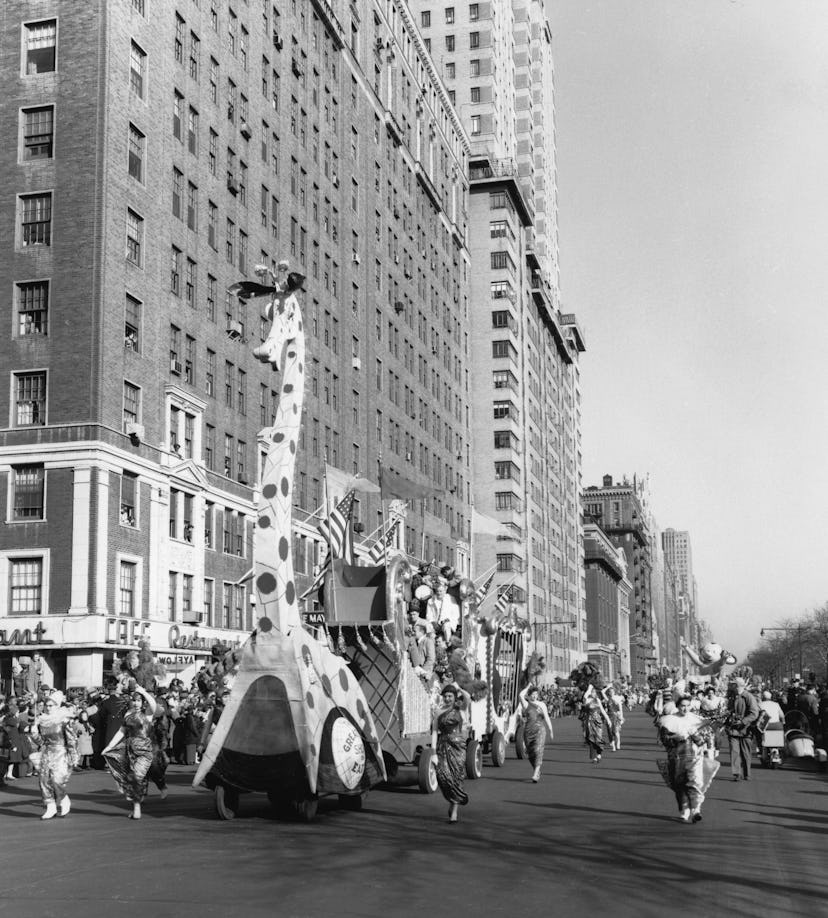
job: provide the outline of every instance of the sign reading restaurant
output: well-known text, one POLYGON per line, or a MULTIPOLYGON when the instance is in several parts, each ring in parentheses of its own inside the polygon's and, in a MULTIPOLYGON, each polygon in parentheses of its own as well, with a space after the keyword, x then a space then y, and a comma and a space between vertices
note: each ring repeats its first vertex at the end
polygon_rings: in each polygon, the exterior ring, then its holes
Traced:
POLYGON ((15 628, 11 630, 5 629, 0 629, 0 646, 41 645, 51 645, 55 642, 44 637, 47 629, 40 621, 32 628, 15 628))

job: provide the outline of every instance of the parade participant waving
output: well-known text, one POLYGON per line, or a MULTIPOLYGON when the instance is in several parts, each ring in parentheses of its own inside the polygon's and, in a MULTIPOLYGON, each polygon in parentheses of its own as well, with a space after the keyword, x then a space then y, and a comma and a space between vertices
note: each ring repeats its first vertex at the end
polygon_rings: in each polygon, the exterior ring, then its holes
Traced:
POLYGON ((454 683, 449 683, 442 689, 439 702, 432 721, 432 747, 436 754, 436 774, 439 787, 444 797, 449 803, 449 821, 453 823, 458 821, 458 806, 467 804, 469 799, 464 789, 464 782, 466 771, 466 728, 471 702, 470 695, 454 683))
POLYGON ((122 726, 102 753, 108 768, 122 793, 134 805, 129 818, 141 819, 141 804, 147 793, 149 773, 156 752, 152 739, 153 719, 156 709, 156 702, 148 692, 136 684, 130 698, 130 705, 122 726))
POLYGON ((43 711, 32 730, 32 738, 40 747, 39 783, 43 801, 46 808, 40 819, 50 819, 57 815, 66 816, 70 812, 71 802, 66 792, 69 779, 77 762, 77 738, 71 722, 73 711, 60 705, 62 699, 59 692, 54 692, 44 700, 43 711))
POLYGON ((538 687, 530 683, 520 693, 521 714, 524 720, 524 738, 528 758, 533 769, 532 781, 536 783, 539 781, 546 738, 553 738, 553 729, 546 704, 540 700, 538 687))

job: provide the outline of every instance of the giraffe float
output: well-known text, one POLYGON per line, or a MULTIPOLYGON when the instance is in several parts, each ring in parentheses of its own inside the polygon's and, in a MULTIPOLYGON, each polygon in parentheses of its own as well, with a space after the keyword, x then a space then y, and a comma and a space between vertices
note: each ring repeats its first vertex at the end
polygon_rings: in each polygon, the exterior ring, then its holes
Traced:
POLYGON ((223 818, 232 818, 238 806, 238 790, 265 791, 275 805, 293 806, 306 820, 314 817, 318 794, 339 794, 345 803, 358 808, 363 792, 386 778, 382 752, 371 712, 357 680, 344 661, 302 627, 298 606, 291 550, 291 517, 293 478, 301 421, 305 368, 305 350, 303 325, 296 293, 305 278, 289 272, 287 262, 280 262, 275 287, 243 281, 230 290, 242 298, 269 296, 268 316, 273 322, 266 342, 254 349, 254 356, 281 372, 279 408, 274 425, 260 432, 267 444, 253 544, 254 580, 259 617, 256 628, 245 644, 231 693, 193 780, 194 787, 204 783, 215 791, 217 812, 223 818))

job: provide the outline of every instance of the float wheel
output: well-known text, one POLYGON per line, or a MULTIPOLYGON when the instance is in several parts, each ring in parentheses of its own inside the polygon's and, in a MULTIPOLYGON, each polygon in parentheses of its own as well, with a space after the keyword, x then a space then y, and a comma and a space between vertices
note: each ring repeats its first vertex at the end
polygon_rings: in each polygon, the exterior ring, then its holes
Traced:
POLYGON ((482 758, 483 754, 481 744, 475 739, 470 739, 467 745, 466 752, 466 774, 469 779, 478 779, 482 777, 482 758))
POLYGON ((418 762, 418 786, 421 793, 428 794, 436 793, 438 787, 434 750, 428 748, 424 748, 421 753, 418 762))
POLYGON ((237 790, 222 784, 217 784, 214 791, 214 800, 217 816, 222 820, 231 820, 238 814, 239 808, 239 795, 237 790))
POLYGON ((496 730, 493 734, 491 740, 491 762, 494 767, 500 767, 504 765, 506 758, 506 741, 504 736, 501 732, 496 730))
POLYGON ((354 795, 340 794, 339 799, 340 806, 344 809, 350 811, 357 812, 363 810, 364 801, 367 794, 364 793, 354 795))

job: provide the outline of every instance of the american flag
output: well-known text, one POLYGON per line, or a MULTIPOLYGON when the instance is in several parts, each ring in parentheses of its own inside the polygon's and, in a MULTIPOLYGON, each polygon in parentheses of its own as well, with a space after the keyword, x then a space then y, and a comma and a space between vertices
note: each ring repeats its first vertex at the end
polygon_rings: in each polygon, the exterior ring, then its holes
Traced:
POLYGON ((350 490, 329 514, 327 519, 323 519, 318 526, 319 531, 329 544, 329 557, 334 558, 343 558, 347 564, 354 564, 353 530, 351 524, 351 518, 355 496, 354 490, 350 490))
POLYGON ((478 606, 480 605, 488 594, 495 575, 493 571, 492 574, 476 589, 474 594, 475 602, 478 606))
POLYGON ((512 617, 508 610, 512 603, 511 590, 512 581, 505 587, 504 587, 496 603, 490 618, 500 625, 506 622, 512 617))
POLYGON ((328 551, 326 557, 318 571, 311 586, 299 598, 304 599, 321 588, 326 574, 331 569, 331 559, 336 558, 343 558, 347 564, 354 564, 353 529, 351 525, 351 516, 356 493, 351 489, 330 513, 327 518, 320 521, 317 528, 328 543, 328 551))
POLYGON ((368 555, 369 560, 374 564, 378 564, 384 560, 386 550, 392 541, 395 534, 400 524, 400 519, 396 518, 390 525, 384 535, 377 539, 377 540, 371 548, 368 555))

